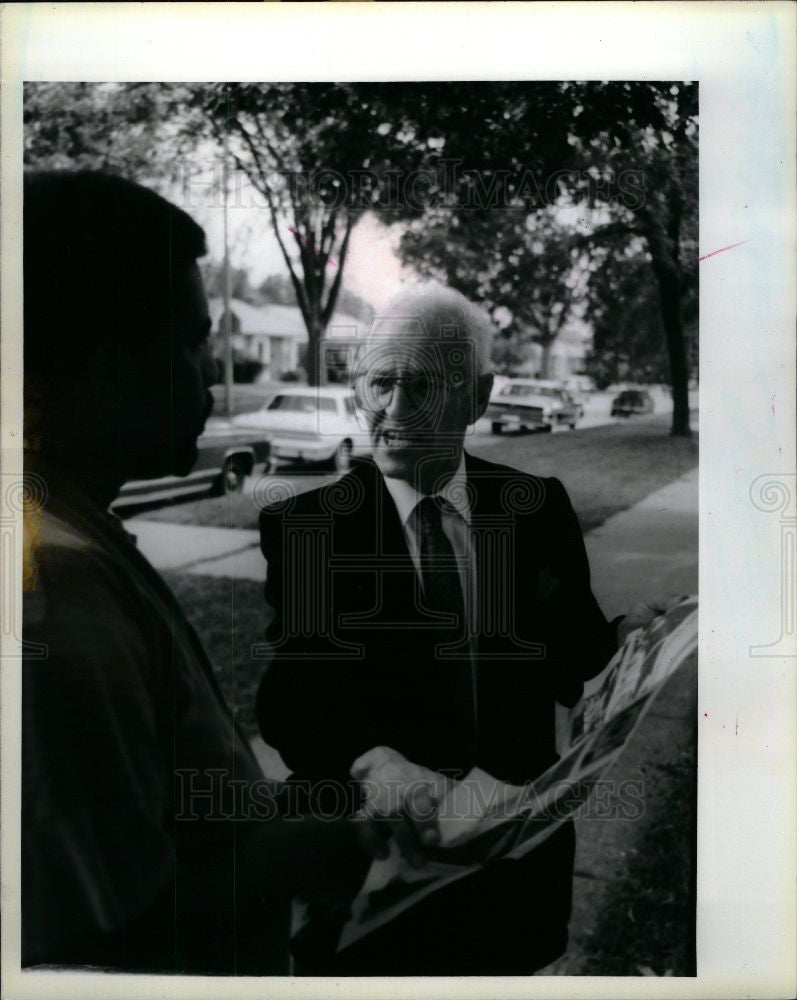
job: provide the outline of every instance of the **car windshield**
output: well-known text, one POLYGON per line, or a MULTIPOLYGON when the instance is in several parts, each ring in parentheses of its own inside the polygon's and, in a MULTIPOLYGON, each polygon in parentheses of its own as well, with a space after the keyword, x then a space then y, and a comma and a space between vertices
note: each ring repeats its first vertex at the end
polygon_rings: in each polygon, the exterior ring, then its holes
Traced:
POLYGON ((559 391, 552 388, 515 384, 506 386, 501 392, 501 395, 518 396, 539 396, 557 398, 561 397, 559 391))
POLYGON ((635 402, 640 401, 644 398, 644 394, 640 392, 634 391, 628 391, 621 393, 620 400, 627 402, 635 402))
POLYGON ((314 413, 320 411, 336 413, 335 400, 329 396, 306 394, 280 394, 275 397, 267 408, 270 412, 275 410, 291 412, 314 413))

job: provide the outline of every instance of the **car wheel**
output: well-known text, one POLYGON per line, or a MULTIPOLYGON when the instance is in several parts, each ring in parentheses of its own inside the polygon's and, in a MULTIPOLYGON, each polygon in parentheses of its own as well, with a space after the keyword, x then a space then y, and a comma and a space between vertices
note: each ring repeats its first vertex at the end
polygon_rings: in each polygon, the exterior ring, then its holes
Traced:
POLYGON ((498 422, 492 422, 491 427, 492 434, 496 435, 500 435, 502 433, 503 427, 502 423, 498 422))
POLYGON ((551 433, 553 430, 553 424, 545 424, 540 427, 541 433, 551 433))
POLYGON ((232 457, 225 460, 221 473, 215 485, 214 493, 217 495, 236 493, 240 492, 243 488, 244 481, 248 473, 243 461, 239 458, 232 457))
POLYGON ((571 430, 575 430, 576 428, 576 422, 572 422, 568 424, 568 425, 571 430))

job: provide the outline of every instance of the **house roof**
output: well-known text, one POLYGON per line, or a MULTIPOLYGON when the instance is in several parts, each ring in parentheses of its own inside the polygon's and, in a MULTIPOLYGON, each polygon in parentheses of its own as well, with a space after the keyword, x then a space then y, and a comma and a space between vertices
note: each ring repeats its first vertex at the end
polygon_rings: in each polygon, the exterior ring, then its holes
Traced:
MULTIPOLYGON (((234 297, 230 303, 231 311, 238 321, 240 334, 246 336, 275 336, 293 338, 302 341, 307 341, 307 332, 299 307, 274 304, 255 306, 234 297)), ((367 324, 347 314, 335 312, 327 330, 327 338, 341 337, 350 338, 363 337, 367 331, 367 324)), ((211 297, 208 303, 213 332, 219 332, 219 326, 224 312, 223 301, 220 297, 211 297)))

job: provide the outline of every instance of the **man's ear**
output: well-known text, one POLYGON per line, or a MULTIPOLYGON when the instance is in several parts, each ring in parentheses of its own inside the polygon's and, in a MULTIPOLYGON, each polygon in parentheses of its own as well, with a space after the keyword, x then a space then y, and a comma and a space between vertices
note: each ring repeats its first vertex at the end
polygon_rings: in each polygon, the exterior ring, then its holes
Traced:
POLYGON ((484 414, 488 406, 493 385, 494 377, 492 373, 487 373, 477 376, 476 389, 473 399, 473 411, 471 423, 476 423, 484 414))

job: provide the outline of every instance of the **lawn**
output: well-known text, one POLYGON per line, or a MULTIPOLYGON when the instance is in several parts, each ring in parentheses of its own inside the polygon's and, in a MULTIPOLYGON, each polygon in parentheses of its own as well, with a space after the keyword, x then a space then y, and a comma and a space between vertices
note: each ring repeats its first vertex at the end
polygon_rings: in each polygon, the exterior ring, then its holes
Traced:
POLYGON ((467 447, 474 455, 542 476, 556 476, 565 485, 584 531, 592 530, 614 514, 635 504, 654 491, 681 476, 698 464, 698 438, 676 438, 669 435, 670 415, 662 415, 648 420, 616 423, 573 432, 515 437, 476 439, 467 447))
POLYGON ((226 700, 245 732, 251 736, 257 732, 254 711, 254 701, 258 683, 267 662, 254 657, 252 646, 263 641, 264 617, 263 585, 252 581, 168 572, 162 574, 177 597, 207 652, 226 700))
MULTIPOLYGON (((468 441, 467 448, 475 455, 543 476, 557 476, 565 484, 584 530, 592 530, 612 515, 631 506, 652 492, 684 474, 697 464, 698 452, 697 435, 689 439, 671 437, 668 432, 669 417, 663 415, 649 420, 624 422, 567 433, 495 437, 481 434, 468 441)), ((270 479, 281 478, 279 474, 257 480, 253 492, 172 504, 137 515, 153 520, 210 526, 256 529, 259 510, 268 494, 266 487, 270 479)), ((282 475, 293 490, 304 491, 326 482, 328 478, 313 472, 302 476, 287 470, 282 475)))

